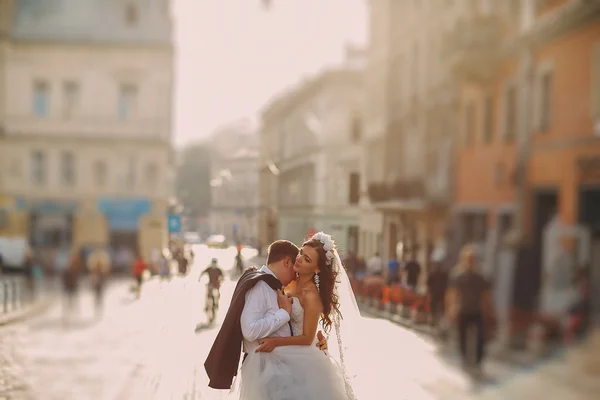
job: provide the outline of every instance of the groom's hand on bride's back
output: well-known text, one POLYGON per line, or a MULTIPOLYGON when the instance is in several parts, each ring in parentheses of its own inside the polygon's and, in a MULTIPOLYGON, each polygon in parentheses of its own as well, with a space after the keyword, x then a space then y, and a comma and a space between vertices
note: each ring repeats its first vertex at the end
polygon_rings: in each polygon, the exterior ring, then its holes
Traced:
POLYGON ((280 308, 285 310, 287 313, 291 315, 292 307, 292 303, 293 301, 291 297, 285 295, 282 291, 282 290, 278 289, 277 292, 277 298, 278 304, 280 308))

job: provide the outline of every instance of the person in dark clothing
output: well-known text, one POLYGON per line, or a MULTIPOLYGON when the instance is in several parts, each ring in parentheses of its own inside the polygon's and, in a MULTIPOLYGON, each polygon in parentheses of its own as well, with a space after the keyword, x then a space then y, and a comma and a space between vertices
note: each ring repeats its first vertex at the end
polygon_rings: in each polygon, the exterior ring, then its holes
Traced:
POLYGON ((418 286, 419 279, 421 272, 421 268, 420 264, 416 260, 413 254, 412 260, 407 263, 405 267, 406 281, 407 285, 414 289, 418 286))
POLYGON ((241 252, 241 248, 238 248, 238 251, 236 255, 235 262, 236 269, 239 275, 240 274, 241 275, 243 273, 244 269, 244 265, 243 258, 241 252))
POLYGON ((82 261, 78 253, 74 252, 71 256, 69 263, 63 274, 63 286, 66 297, 66 312, 70 314, 75 306, 79 283, 79 279, 82 265, 82 261))
POLYGON ((458 303, 457 317, 459 338, 459 346, 464 365, 470 365, 467 348, 468 348, 468 333, 471 327, 474 327, 476 331, 476 342, 475 367, 480 369, 484 356, 485 341, 484 314, 485 304, 489 299, 489 293, 490 285, 486 280, 476 269, 476 256, 474 250, 469 247, 462 250, 461 259, 461 265, 462 269, 455 277, 452 282, 452 285, 456 291, 458 303))
POLYGON ((187 275, 188 267, 188 261, 183 252, 183 251, 178 254, 178 258, 177 258, 179 274, 183 276, 187 275))
POLYGON ((432 322, 433 326, 438 326, 439 323, 445 312, 445 297, 448 284, 448 273, 443 269, 441 261, 432 261, 432 269, 428 276, 427 282, 429 297, 430 295, 430 305, 432 317, 432 322))
MULTIPOLYGON (((218 264, 218 260, 214 257, 211 261, 211 264, 200 274, 199 281, 204 275, 208 275, 209 279, 207 286, 207 296, 209 295, 213 296, 213 301, 216 305, 217 309, 220 298, 220 289, 221 283, 224 278, 224 273, 218 264)), ((205 305, 205 311, 208 311, 209 307, 208 300, 205 305)))

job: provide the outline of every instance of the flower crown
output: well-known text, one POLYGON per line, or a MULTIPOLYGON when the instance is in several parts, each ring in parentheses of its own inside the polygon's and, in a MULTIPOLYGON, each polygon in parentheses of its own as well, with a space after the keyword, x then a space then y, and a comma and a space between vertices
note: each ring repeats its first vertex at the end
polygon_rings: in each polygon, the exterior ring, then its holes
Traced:
POLYGON ((334 242, 330 235, 326 234, 323 232, 318 232, 311 237, 311 241, 313 239, 319 240, 323 245, 323 249, 325 250, 326 260, 326 265, 331 265, 332 261, 334 257, 334 242))

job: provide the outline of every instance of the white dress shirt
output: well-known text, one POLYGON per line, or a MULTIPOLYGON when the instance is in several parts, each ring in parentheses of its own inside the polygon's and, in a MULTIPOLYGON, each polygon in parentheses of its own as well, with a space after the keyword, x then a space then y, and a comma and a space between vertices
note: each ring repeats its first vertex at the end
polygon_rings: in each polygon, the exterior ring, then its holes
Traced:
POLYGON ((368 262, 367 267, 368 272, 374 274, 383 272, 384 266, 382 258, 377 256, 373 256, 368 262))
MULTIPOLYGON (((290 325, 289 327, 290 315, 283 309, 279 308, 277 297, 277 292, 270 287, 265 281, 260 281, 245 294, 245 305, 241 315, 241 329, 244 337, 243 341, 244 351, 247 353, 254 352, 259 345, 259 340, 268 337, 287 337, 291 336, 290 325)), ((275 276, 265 265, 259 270, 275 276)))

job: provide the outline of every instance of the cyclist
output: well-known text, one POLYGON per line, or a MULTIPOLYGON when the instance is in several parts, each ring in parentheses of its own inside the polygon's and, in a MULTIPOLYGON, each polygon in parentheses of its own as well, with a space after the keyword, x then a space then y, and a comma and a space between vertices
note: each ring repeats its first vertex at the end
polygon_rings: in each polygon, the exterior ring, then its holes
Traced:
MULTIPOLYGON (((209 281, 207 285, 207 299, 208 301, 208 296, 213 296, 214 305, 218 308, 218 304, 220 296, 220 286, 224 276, 223 270, 219 267, 217 259, 213 258, 211 262, 207 268, 201 273, 200 278, 201 279, 203 275, 207 274, 209 278, 209 281), (212 295, 216 289, 216 296, 212 295)), ((209 304, 207 301, 205 311, 208 312, 208 308, 209 304)))

